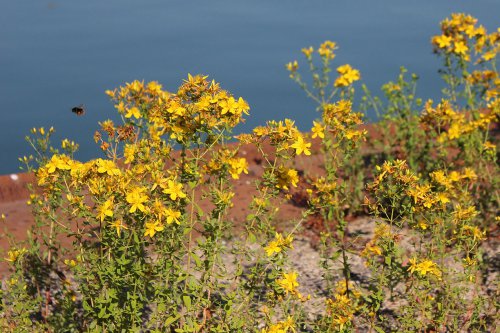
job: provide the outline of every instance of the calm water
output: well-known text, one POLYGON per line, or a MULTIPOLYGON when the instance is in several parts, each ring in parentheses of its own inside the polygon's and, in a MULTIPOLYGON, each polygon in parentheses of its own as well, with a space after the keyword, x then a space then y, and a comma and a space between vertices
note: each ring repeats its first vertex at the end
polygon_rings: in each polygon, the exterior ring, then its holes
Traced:
POLYGON ((304 131, 315 117, 314 105, 288 77, 283 64, 294 59, 301 59, 300 49, 309 45, 316 46, 327 38, 339 43, 335 65, 348 63, 361 70, 363 80, 374 92, 383 83, 396 77, 400 64, 421 76, 418 95, 427 98, 438 98, 441 84, 436 74, 440 62, 431 52, 430 37, 439 32, 439 22, 453 12, 466 12, 476 16, 489 31, 499 26, 500 0, 412 0, 307 1, 303 0, 274 1, 264 0, 242 1, 172 1, 160 0, 56 1, 0 0, 0 174, 16 172, 19 165, 17 158, 32 152, 23 139, 31 127, 56 127, 56 140, 66 137, 81 143, 80 159, 88 159, 99 155, 91 138, 98 121, 115 117, 115 111, 103 92, 135 79, 158 80, 168 90, 174 90, 188 73, 205 73, 222 83, 222 87, 248 100, 251 107, 251 117, 238 131, 246 131, 271 119, 294 118, 304 131), (84 117, 77 117, 69 110, 82 102, 88 110, 84 117))

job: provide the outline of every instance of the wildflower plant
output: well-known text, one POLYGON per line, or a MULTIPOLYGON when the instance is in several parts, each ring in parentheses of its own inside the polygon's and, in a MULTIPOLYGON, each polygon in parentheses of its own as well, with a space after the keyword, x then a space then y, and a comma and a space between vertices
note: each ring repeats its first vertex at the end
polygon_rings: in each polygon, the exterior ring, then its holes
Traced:
MULTIPOLYGON (((471 169, 465 169, 460 173, 456 172, 436 171, 431 175, 432 181, 425 181, 411 171, 405 161, 395 160, 377 168, 375 179, 368 187, 372 200, 366 198, 366 203, 377 219, 374 237, 366 246, 362 254, 367 258, 367 263, 372 269, 374 288, 371 301, 376 311, 384 300, 384 290, 390 290, 390 298, 402 297, 403 292, 408 303, 402 307, 401 325, 405 330, 438 329, 455 330, 462 325, 481 327, 479 318, 468 318, 468 322, 461 322, 456 314, 467 312, 481 312, 475 307, 485 301, 478 293, 476 278, 479 271, 479 261, 481 256, 479 246, 485 235, 476 219, 478 215, 468 189, 478 178, 471 169), (411 248, 402 244, 402 236, 406 231, 408 227, 412 235, 411 248), (472 299, 472 303, 460 301, 465 294, 472 299), (414 321, 417 312, 420 320, 414 321)), ((379 319, 383 321, 384 317, 380 315, 379 319)))
POLYGON ((498 96, 498 87, 497 56, 500 51, 500 31, 495 31, 489 34, 484 26, 477 24, 478 20, 470 15, 459 13, 455 13, 441 22, 441 35, 437 35, 431 38, 435 53, 443 58, 444 67, 440 72, 447 86, 442 92, 454 105, 461 98, 465 99, 469 107, 474 108, 484 107, 486 101, 498 96))
POLYGON ((428 152, 432 149, 432 140, 425 140, 425 133, 423 129, 420 125, 419 118, 420 108, 422 104, 422 100, 416 97, 418 78, 417 74, 412 74, 408 80, 407 76, 408 70, 402 66, 396 82, 390 81, 382 86, 382 90, 384 94, 384 98, 373 96, 365 84, 362 86, 364 94, 360 108, 364 111, 372 110, 376 112, 377 122, 373 123, 374 131, 380 135, 380 138, 373 138, 369 143, 376 154, 374 154, 374 162, 390 159, 405 159, 413 169, 418 169, 422 165, 427 165, 433 161, 428 152))
POLYGON ((35 128, 27 138, 35 153, 20 159, 26 171, 36 175, 28 202, 36 220, 23 243, 11 238, 11 247, 3 256, 11 271, 0 291, 0 329, 7 332, 252 332, 258 333, 388 331, 409 332, 486 331, 492 323, 499 306, 484 290, 485 256, 483 244, 498 225, 498 176, 497 153, 499 103, 496 59, 500 32, 487 33, 470 15, 455 14, 441 23, 442 34, 431 39, 435 52, 445 60, 442 74, 447 86, 442 101, 422 103, 416 96, 417 75, 408 76, 402 67, 398 79, 383 86, 386 102, 365 90, 363 111, 373 108, 381 120, 369 132, 354 104, 355 83, 361 79, 360 71, 345 63, 332 70, 337 45, 330 41, 302 50, 311 78, 302 77, 298 60, 285 65, 291 77, 317 105, 319 117, 313 121, 310 133, 302 133, 291 119, 271 120, 247 133, 234 136, 233 130, 249 113, 249 105, 203 75, 188 75, 175 92, 168 92, 157 82, 134 81, 108 92, 121 121, 103 120, 93 138, 102 151, 101 157, 85 162, 74 159, 79 144, 66 139, 54 148, 50 142, 55 129, 35 128), (318 245, 323 288, 321 295, 310 295, 291 256, 304 223, 312 218, 322 222, 318 245), (235 226, 230 213, 236 198, 234 183, 252 173, 255 181, 247 218, 235 226), (301 217, 286 223, 278 223, 278 210, 300 192, 305 198, 301 217), (364 243, 350 231, 350 218, 363 213, 371 215, 364 243), (256 149, 259 168, 252 170, 240 147, 256 149), (355 258, 362 259, 370 273, 360 279, 353 269, 355 258), (313 156, 321 158, 320 172, 305 168, 313 156))
MULTIPOLYGON (((19 264, 16 269, 23 276, 35 277, 24 282, 29 295, 35 297, 31 309, 10 314, 10 318, 23 315, 40 316, 45 322, 79 330, 109 331, 124 330, 138 331, 144 326, 156 331, 177 327, 178 332, 198 331, 207 326, 227 330, 243 325, 230 314, 231 305, 238 294, 229 291, 226 300, 220 299, 221 275, 226 269, 219 256, 226 251, 221 241, 231 227, 225 217, 232 204, 233 193, 229 181, 248 171, 245 159, 237 156, 238 148, 225 145, 233 129, 249 111, 248 104, 241 98, 236 98, 205 76, 189 76, 175 93, 165 92, 157 82, 144 83, 137 81, 108 92, 124 122, 119 126, 110 120, 104 121, 94 137, 104 153, 105 157, 85 162, 76 161, 70 155, 46 149, 48 141, 43 130, 33 133, 42 135, 42 139, 32 139, 38 151, 55 153, 51 156, 37 155, 38 166, 26 166, 37 174, 37 189, 33 191, 31 203, 37 223, 31 234, 29 252, 23 255, 25 265, 19 264), (73 250, 65 250, 61 245, 61 237, 69 237, 73 250), (211 203, 211 208, 204 211, 200 208, 204 201, 211 203), (51 272, 61 272, 61 278, 54 280, 51 272), (180 153, 173 153, 173 147, 180 147, 180 153), (221 306, 225 308, 224 313, 217 313, 221 306), (195 233, 204 236, 198 240, 195 233)), ((21 262, 20 255, 11 254, 13 263, 21 262)))
MULTIPOLYGON (((364 179, 361 164, 360 146, 366 139, 367 131, 361 127, 363 123, 362 114, 352 111, 352 101, 354 97, 354 91, 353 83, 360 80, 361 76, 359 71, 346 64, 337 68, 337 76, 335 80, 330 78, 331 68, 331 62, 335 57, 336 43, 329 41, 324 41, 317 50, 320 60, 321 67, 316 67, 313 56, 314 48, 301 49, 307 60, 309 70, 312 76, 312 89, 305 83, 298 71, 298 63, 294 62, 287 65, 291 77, 306 93, 310 97, 319 104, 318 109, 321 113, 321 118, 313 122, 310 135, 321 143, 321 150, 324 160, 324 173, 319 175, 309 175, 310 182, 309 195, 309 210, 323 219, 326 230, 321 235, 321 252, 322 260, 321 265, 324 270, 324 278, 328 285, 329 292, 333 293, 336 277, 334 273, 333 265, 340 258, 342 265, 342 282, 347 286, 345 292, 341 295, 333 296, 327 300, 327 304, 333 304, 335 297, 345 298, 349 304, 352 296, 350 270, 348 255, 352 246, 346 236, 347 223, 346 218, 347 213, 354 213, 358 211, 361 200, 362 186, 364 179), (336 102, 333 98, 340 98, 336 102), (344 173, 350 177, 343 177, 344 173)), ((331 324, 327 331, 340 328, 349 327, 352 314, 333 313, 335 308, 326 306, 330 308, 324 316, 340 316, 338 326, 331 324)), ((327 325, 322 319, 323 325, 327 325)))

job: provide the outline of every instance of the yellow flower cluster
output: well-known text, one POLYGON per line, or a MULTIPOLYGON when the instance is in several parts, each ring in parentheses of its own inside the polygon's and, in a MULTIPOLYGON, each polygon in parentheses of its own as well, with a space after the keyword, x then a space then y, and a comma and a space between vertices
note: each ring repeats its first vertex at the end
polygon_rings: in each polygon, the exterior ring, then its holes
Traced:
POLYGON ((462 205, 458 204, 455 207, 454 211, 452 212, 453 222, 456 223, 464 222, 472 220, 475 217, 479 214, 475 208, 474 206, 463 207, 462 205))
POLYGON ((425 260, 418 262, 417 263, 417 258, 413 258, 409 260, 410 264, 408 271, 413 274, 415 272, 419 273, 420 277, 425 277, 428 273, 433 275, 439 279, 441 279, 442 273, 437 265, 437 264, 430 260, 425 260))
POLYGON ((295 324, 292 318, 288 316, 287 320, 279 322, 261 330, 261 333, 282 333, 295 332, 295 324))
POLYGON ((466 78, 467 82, 473 86, 480 89, 481 95, 482 97, 484 94, 484 99, 487 101, 500 97, 500 79, 497 72, 492 70, 475 70, 466 78))
MULTIPOLYGON (((333 60, 335 57, 334 50, 337 49, 336 44, 336 43, 329 40, 328 40, 324 42, 323 42, 318 49, 318 53, 323 59, 328 60, 333 60)), ((308 53, 312 50, 311 46, 309 49, 302 50, 302 51, 306 56, 307 58, 308 53)))
POLYGON ((295 122, 289 119, 285 119, 284 121, 268 121, 266 126, 261 126, 254 128, 252 135, 244 134, 238 136, 237 138, 243 143, 253 143, 261 141, 265 139, 269 139, 271 145, 276 147, 277 152, 289 150, 290 148, 294 149, 296 155, 304 154, 305 155, 310 155, 311 153, 310 149, 311 143, 306 141, 303 134, 298 129, 295 125, 295 122))
POLYGON ((148 130, 152 138, 158 138, 165 134, 169 134, 171 139, 181 142, 186 142, 200 136, 200 132, 207 133, 213 133, 219 131, 228 130, 242 121, 244 115, 248 115, 249 107, 245 100, 231 96, 229 92, 221 89, 215 81, 209 82, 206 76, 198 75, 194 76, 190 74, 175 94, 163 91, 161 85, 155 82, 151 82, 146 85, 142 82, 136 81, 126 84, 126 86, 106 93, 116 102, 116 109, 127 118, 133 118, 137 120, 146 117, 152 125, 148 130))
POLYGON ((500 110, 496 109, 491 110, 489 113, 480 113, 478 119, 474 120, 468 119, 467 115, 453 110, 449 102, 443 101, 435 108, 432 107, 432 100, 429 100, 425 105, 423 113, 420 120, 423 124, 431 128, 439 129, 440 133, 438 138, 438 142, 444 142, 454 140, 459 138, 463 135, 467 134, 479 129, 486 130, 491 123, 496 121, 500 113, 500 110))
POLYGON ((279 287, 282 288, 286 295, 290 294, 296 297, 300 300, 304 301, 308 299, 308 297, 303 297, 301 293, 298 290, 299 284, 297 281, 298 274, 295 272, 291 272, 289 273, 283 273, 281 279, 277 279, 276 282, 279 287))
POLYGON ((420 179, 412 172, 411 172, 405 160, 396 160, 394 161, 385 161, 382 166, 376 166, 376 168, 378 175, 372 183, 367 187, 370 189, 378 187, 382 181, 386 180, 389 176, 394 177, 397 181, 406 186, 409 187, 418 181, 420 179))
MULTIPOLYGON (((367 188, 372 191, 383 196, 382 192, 387 191, 386 185, 390 183, 398 187, 397 191, 404 196, 411 199, 412 205, 411 209, 415 212, 424 211, 432 207, 443 209, 446 203, 450 202, 449 195, 445 192, 436 191, 429 182, 421 183, 420 178, 410 171, 406 161, 399 160, 393 161, 385 161, 382 167, 377 166, 378 175, 372 183, 367 188)), ((472 170, 467 169, 461 179, 473 177, 472 170)), ((434 176, 438 175, 440 181, 447 182, 447 179, 443 179, 444 175, 439 172, 433 174, 434 176)))
POLYGON ((239 158, 233 158, 228 161, 230 167, 229 172, 231 175, 233 179, 239 179, 240 175, 243 173, 248 174, 248 164, 247 160, 243 157, 239 158))
POLYGON ((341 331, 352 322, 354 315, 358 308, 357 303, 362 294, 357 289, 352 281, 349 281, 348 288, 347 287, 346 281, 339 281, 336 288, 336 292, 333 298, 326 299, 326 310, 334 327, 338 330, 341 331))
POLYGON ((356 142, 361 140, 365 140, 367 134, 366 130, 358 129, 359 125, 363 124, 362 117, 364 116, 360 113, 352 112, 352 103, 347 100, 341 100, 333 104, 327 104, 323 105, 323 120, 327 130, 330 131, 340 140, 344 138, 351 141, 356 142))
POLYGON ((211 158, 209 158, 207 163, 203 165, 202 169, 205 174, 210 175, 216 175, 226 177, 226 169, 233 179, 239 179, 242 173, 248 174, 248 161, 243 157, 236 157, 237 151, 238 150, 222 149, 217 151, 212 154, 211 158))
POLYGON ((164 224, 181 224, 182 215, 179 209, 180 201, 186 197, 182 184, 177 181, 175 175, 157 177, 155 172, 152 173, 151 188, 138 184, 147 177, 145 168, 140 164, 123 172, 113 160, 97 159, 83 163, 70 159, 67 155, 54 154, 48 162, 37 170, 38 185, 47 193, 54 191, 53 184, 63 179, 66 184, 72 188, 73 193, 66 196, 69 203, 73 208, 73 214, 95 209, 95 220, 101 222, 108 222, 110 227, 116 229, 117 235, 128 228, 124 221, 130 223, 136 219, 138 213, 144 221, 144 235, 152 238, 156 233, 164 230, 164 224), (95 204, 93 209, 84 203, 84 193, 89 193, 92 200, 95 204), (116 212, 122 212, 117 217, 116 212))
POLYGON ((496 57, 500 50, 500 29, 488 35, 486 29, 481 25, 477 25, 477 19, 469 15, 461 13, 453 13, 450 18, 447 18, 441 22, 441 28, 442 34, 432 38, 432 43, 436 52, 440 53, 453 54, 466 61, 471 61, 471 48, 477 53, 482 53, 481 57, 478 61, 488 61, 496 57))
POLYGON ((485 239, 486 232, 485 231, 481 231, 478 227, 474 226, 467 225, 463 225, 462 230, 463 233, 464 231, 465 236, 469 237, 472 236, 473 240, 476 241, 481 241, 485 239))
POLYGON ((307 191, 310 197, 309 200, 312 207, 316 207, 318 209, 323 206, 327 203, 335 202, 335 192, 337 188, 337 182, 333 181, 328 181, 323 177, 319 177, 312 182, 312 189, 308 189, 307 191))
POLYGON ((293 72, 294 73, 298 70, 299 66, 297 61, 293 61, 286 64, 286 68, 290 73, 291 71, 291 76, 293 76, 293 72))
MULTIPOLYGON (((368 259, 370 259, 375 256, 381 256, 384 252, 381 247, 384 244, 388 242, 391 244, 394 242, 398 242, 400 238, 400 235, 394 232, 386 223, 380 223, 375 226, 374 232, 374 236, 365 246, 365 247, 361 253, 362 256, 368 259)), ((371 262, 366 262, 367 267, 371 262)))
POLYGON ((334 85, 336 87, 345 87, 349 86, 356 81, 360 80, 361 76, 359 70, 355 69, 352 68, 348 63, 337 68, 337 71, 339 75, 339 77, 335 80, 334 85))
POLYGON ((289 186, 297 187, 297 184, 299 180, 298 172, 294 169, 281 166, 276 171, 278 182, 276 186, 277 186, 277 188, 285 190, 289 190, 289 186))
POLYGON ((448 173, 443 170, 438 170, 431 173, 431 176, 434 181, 443 186, 448 190, 453 188, 455 183, 459 182, 463 180, 471 180, 473 181, 477 179, 477 176, 474 170, 470 168, 464 168, 462 172, 452 171, 448 173))
POLYGON ((143 81, 138 81, 136 80, 130 83, 126 83, 125 87, 121 87, 114 90, 107 90, 106 93, 111 99, 117 101, 115 107, 119 113, 123 115, 127 118, 132 118, 139 119, 143 117, 147 106, 155 104, 165 104, 171 94, 162 90, 162 86, 156 81, 149 82, 146 86, 143 81))
POLYGON ((292 244, 293 240, 293 236, 290 234, 285 237, 283 237, 281 233, 276 233, 275 235, 275 239, 270 242, 265 248, 266 253, 268 257, 270 257, 285 250, 286 249, 293 249, 293 245, 292 244))
POLYGON ((24 248, 20 248, 22 249, 15 249, 9 250, 7 254, 8 256, 8 257, 4 259, 9 262, 14 263, 25 254, 27 253, 27 250, 24 248))

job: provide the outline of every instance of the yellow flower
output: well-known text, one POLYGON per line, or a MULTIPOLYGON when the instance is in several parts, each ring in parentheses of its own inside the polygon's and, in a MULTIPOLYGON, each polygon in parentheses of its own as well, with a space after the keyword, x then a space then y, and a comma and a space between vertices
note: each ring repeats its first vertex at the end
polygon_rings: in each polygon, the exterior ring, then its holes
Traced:
POLYGON ((443 35, 439 35, 441 36, 435 36, 433 39, 433 43, 438 45, 438 47, 442 49, 445 48, 449 47, 451 44, 452 38, 449 36, 443 35))
POLYGON ((105 218, 106 216, 111 217, 113 216, 113 198, 111 198, 106 201, 98 208, 98 212, 97 216, 100 220, 102 222, 105 218))
POLYGON ((438 267, 437 264, 430 260, 425 260, 419 263, 417 263, 417 258, 413 258, 409 260, 410 262, 410 266, 408 269, 409 272, 413 274, 415 272, 419 273, 422 276, 426 276, 428 272, 429 273, 437 277, 437 278, 441 278, 442 273, 441 272, 438 267))
POLYGON ((291 186, 296 187, 299 180, 298 174, 297 170, 280 166, 277 171, 278 184, 276 185, 277 187, 282 189, 287 190, 289 189, 289 185, 293 185, 291 186))
POLYGON ((122 229, 128 229, 123 223, 121 220, 115 220, 114 222, 109 225, 114 228, 115 228, 118 236, 120 235, 122 229))
MULTIPOLYGON (((361 253, 361 256, 369 258, 374 255, 382 255, 382 251, 380 247, 377 245, 376 244, 377 237, 374 238, 365 245, 365 247, 361 253)), ((370 264, 367 262, 364 264, 367 266, 370 264)))
POLYGON ((344 65, 337 68, 337 72, 341 75, 335 80, 334 85, 336 87, 345 87, 350 85, 354 82, 359 80, 360 78, 360 74, 359 70, 353 69, 348 63, 344 65))
POLYGON ((162 89, 162 85, 160 84, 156 81, 152 81, 147 84, 147 86, 148 90, 153 94, 158 94, 160 93, 162 89))
POLYGON ((453 50, 456 54, 464 56, 467 54, 468 48, 466 44, 462 41, 455 41, 454 44, 454 48, 453 50))
POLYGON ((298 155, 302 154, 303 153, 306 155, 311 155, 311 153, 309 149, 311 147, 311 143, 306 143, 304 140, 302 135, 300 134, 299 133, 296 140, 290 147, 295 149, 295 153, 298 155))
POLYGON ((77 263, 76 262, 75 260, 71 259, 65 259, 64 262, 64 264, 70 267, 75 267, 77 263))
POLYGON ((296 288, 300 285, 297 281, 297 274, 296 272, 292 272, 290 273, 283 273, 283 278, 276 281, 279 286, 284 289, 287 294, 289 293, 296 294, 297 292, 296 288))
POLYGON ((241 97, 240 96, 237 102, 237 107, 241 114, 242 113, 243 113, 247 115, 249 114, 248 112, 250 108, 247 102, 241 97))
POLYGON ((496 149, 496 145, 490 142, 491 141, 487 141, 483 143, 483 149, 486 150, 490 150, 495 151, 496 149))
POLYGON ((166 216, 167 223, 170 224, 174 223, 180 224, 179 218, 181 217, 181 212, 173 210, 174 209, 168 208, 167 208, 165 212, 166 216))
POLYGON ((266 253, 268 257, 272 256, 274 253, 278 253, 282 251, 279 241, 275 240, 272 240, 265 248, 266 253))
POLYGON ((473 237, 474 241, 480 241, 485 239, 485 232, 480 232, 482 231, 478 228, 474 226, 464 225, 463 227, 463 231, 468 234, 471 234, 473 237))
POLYGON ((142 204, 148 200, 148 196, 144 193, 147 189, 143 187, 134 187, 126 196, 126 201, 131 204, 131 207, 129 211, 130 213, 134 213, 138 208, 141 212, 145 212, 145 206, 142 204))
POLYGON ((439 202, 440 201, 443 204, 449 203, 450 201, 450 200, 446 194, 446 193, 441 192, 437 194, 437 198, 439 202))
POLYGON ((125 117, 127 118, 131 118, 132 116, 137 119, 140 119, 142 116, 138 108, 137 107, 133 107, 129 109, 128 109, 126 114, 125 117))
POLYGON ((24 248, 20 248, 22 249, 16 249, 9 251, 8 252, 8 256, 5 260, 13 263, 17 261, 19 257, 21 257, 28 251, 24 248))
POLYGON ((443 170, 438 170, 432 173, 431 174, 432 178, 438 183, 448 188, 452 187, 452 183, 450 179, 446 176, 443 170))
POLYGON ((313 134, 312 133, 312 138, 317 138, 315 137, 324 138, 325 136, 324 132, 325 130, 325 126, 320 123, 321 122, 313 121, 313 126, 311 130, 313 134))
POLYGON ((172 101, 167 109, 167 112, 174 114, 181 117, 185 114, 187 110, 183 107, 181 103, 177 101, 172 101))
POLYGON ((475 180, 477 179, 477 175, 473 169, 467 167, 466 169, 465 167, 461 176, 462 179, 466 179, 475 180))
POLYGON ((229 171, 233 179, 239 179, 240 174, 243 173, 248 174, 248 163, 246 159, 244 158, 233 158, 228 161, 230 166, 229 171))
POLYGON ((238 104, 235 100, 234 97, 229 97, 229 98, 220 102, 221 111, 221 115, 223 115, 227 113, 234 114, 236 114, 236 110, 238 109, 238 104))
POLYGON ((418 224, 418 225, 422 230, 426 230, 428 227, 427 223, 425 221, 421 220, 418 224))
POLYGON ((133 162, 135 158, 136 146, 132 144, 126 144, 124 150, 125 163, 127 164, 133 162))
POLYGON ((320 56, 329 60, 333 60, 335 58, 335 54, 333 52, 334 49, 336 49, 336 43, 328 40, 323 43, 320 46, 318 50, 318 53, 320 56))
POLYGON ((362 138, 367 134, 366 130, 351 130, 349 129, 345 131, 345 137, 349 140, 360 138, 362 138))
POLYGON ((453 219, 455 223, 462 221, 470 220, 474 218, 474 217, 478 215, 478 212, 476 211, 474 206, 472 206, 465 208, 460 205, 457 205, 452 213, 453 219))
POLYGON ((154 221, 156 222, 146 222, 145 226, 146 230, 145 231, 144 236, 148 236, 151 238, 153 238, 156 233, 164 230, 164 226, 158 221, 154 221))
POLYGON ((58 155, 56 154, 51 157, 51 159, 45 166, 46 169, 49 174, 53 173, 57 170, 55 169, 64 170, 69 170, 71 169, 69 156, 63 155, 58 155))
POLYGON ((120 101, 119 103, 115 105, 115 107, 118 111, 119 113, 123 113, 125 110, 125 105, 123 101, 120 101))
POLYGON ((292 317, 288 316, 287 320, 273 324, 266 329, 262 329, 260 333, 280 333, 295 332, 295 324, 292 317))
POLYGON ((428 273, 432 274, 440 278, 441 274, 441 273, 437 266, 438 265, 430 260, 425 260, 419 264, 417 270, 420 274, 424 276, 428 273))
POLYGON ((449 179, 453 182, 458 182, 460 179, 460 174, 456 171, 451 171, 449 175, 449 179))
POLYGON ((286 69, 291 72, 296 72, 298 69, 299 68, 298 63, 297 61, 292 61, 294 62, 290 62, 286 64, 286 69))
POLYGON ((314 50, 312 46, 308 47, 310 48, 302 48, 301 51, 307 58, 310 58, 311 57, 313 52, 314 52, 314 50))
POLYGON ((143 89, 144 85, 144 82, 138 81, 139 80, 135 80, 131 83, 127 83, 126 85, 128 89, 129 88, 132 92, 139 92, 143 89))
POLYGON ((181 199, 186 197, 186 195, 182 190, 183 186, 179 183, 177 183, 173 180, 169 179, 166 186, 164 186, 163 193, 168 194, 170 195, 170 199, 175 201, 179 198, 182 198, 181 199))
POLYGON ((268 244, 269 245, 265 247, 265 249, 267 256, 271 256, 275 253, 279 253, 286 248, 292 249, 293 236, 289 235, 284 238, 281 234, 277 233, 275 235, 275 239, 268 244))
POLYGON ((100 158, 96 160, 97 170, 98 173, 106 173, 109 175, 120 175, 121 173, 120 169, 116 166, 114 162, 110 160, 104 160, 100 158))
POLYGON ((370 245, 372 244, 368 243, 367 244, 364 251, 362 251, 368 253, 370 252, 376 255, 382 255, 382 252, 379 246, 375 245, 370 245))
POLYGON ((486 61, 489 61, 495 58, 497 54, 497 52, 493 51, 488 51, 490 52, 486 52, 482 55, 482 59, 486 61))

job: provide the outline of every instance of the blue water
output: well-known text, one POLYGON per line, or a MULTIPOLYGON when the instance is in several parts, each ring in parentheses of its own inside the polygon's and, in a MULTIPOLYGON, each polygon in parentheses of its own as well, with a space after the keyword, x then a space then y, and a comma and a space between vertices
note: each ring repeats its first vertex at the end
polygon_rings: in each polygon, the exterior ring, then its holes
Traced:
POLYGON ((439 32, 439 22, 453 12, 466 12, 475 16, 490 31, 499 27, 500 0, 405 0, 308 1, 304 0, 273 1, 269 0, 238 1, 202 0, 177 1, 153 0, 138 1, 126 0, 46 1, 0 0, 0 174, 16 172, 19 166, 18 157, 32 153, 29 147, 23 140, 31 127, 54 126, 57 132, 56 140, 67 137, 81 144, 79 158, 83 160, 100 155, 92 139, 98 121, 117 116, 104 91, 136 79, 157 80, 173 92, 187 73, 203 73, 222 83, 222 87, 247 100, 251 107, 251 117, 237 130, 246 131, 271 119, 294 118, 303 130, 309 129, 311 120, 316 117, 315 106, 288 77, 283 65, 293 59, 302 59, 300 49, 309 45, 316 46, 327 38, 336 41, 339 47, 334 65, 348 63, 361 70, 363 82, 377 92, 381 84, 395 78, 401 64, 421 76, 418 95, 425 98, 439 98, 441 86, 437 73, 440 61, 431 53, 430 37, 439 32), (82 103, 88 108, 85 116, 77 117, 69 110, 82 103))

